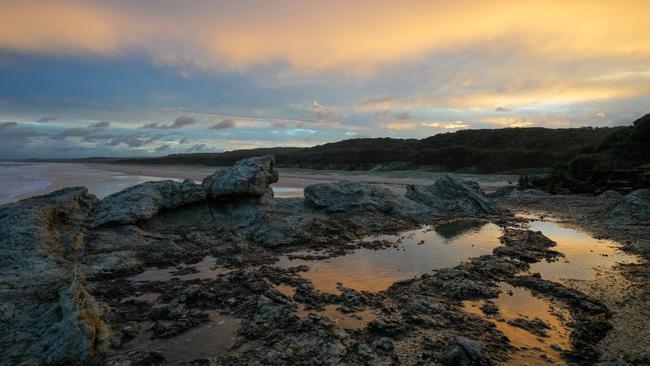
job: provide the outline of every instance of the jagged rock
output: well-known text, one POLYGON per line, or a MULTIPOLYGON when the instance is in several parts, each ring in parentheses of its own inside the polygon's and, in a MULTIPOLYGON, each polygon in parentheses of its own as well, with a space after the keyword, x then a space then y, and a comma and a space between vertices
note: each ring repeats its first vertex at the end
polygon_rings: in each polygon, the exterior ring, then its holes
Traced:
POLYGON ((490 364, 485 360, 481 344, 478 342, 462 336, 457 336, 449 343, 447 355, 446 364, 452 366, 471 366, 486 365, 490 364))
POLYGON ((614 200, 614 199, 618 200, 622 198, 623 196, 622 194, 616 191, 612 190, 607 190, 599 195, 598 197, 600 198, 614 200))
POLYGON ((639 189, 623 197, 616 202, 605 209, 603 216, 612 220, 618 223, 633 224, 642 224, 650 222, 650 189, 639 189))
POLYGON ((171 209, 205 200, 205 194, 201 186, 186 178, 182 183, 170 180, 149 182, 140 184, 110 195, 103 199, 98 209, 95 220, 96 225, 103 225, 108 223, 125 224, 132 224, 145 219, 150 219, 163 209, 171 209))
POLYGON ((531 333, 539 337, 548 337, 547 330, 551 329, 551 326, 549 324, 538 318, 531 319, 520 317, 514 319, 508 320, 507 323, 513 326, 526 330, 531 333))
POLYGON ((488 195, 488 197, 493 198, 499 199, 510 200, 518 199, 526 197, 542 197, 549 196, 549 193, 539 189, 528 189, 522 190, 515 186, 507 186, 505 187, 500 187, 494 192, 488 195))
POLYGON ((315 207, 323 209, 327 212, 335 213, 340 212, 350 213, 357 212, 379 212, 397 215, 404 215, 413 214, 426 211, 426 208, 395 193, 385 188, 367 184, 348 182, 341 182, 339 183, 324 183, 307 186, 304 190, 304 195, 306 204, 315 207))
POLYGON ((275 167, 275 159, 271 156, 267 155, 263 156, 250 158, 238 161, 234 166, 220 170, 204 179, 202 184, 207 193, 208 198, 218 200, 226 199, 236 197, 245 197, 249 196, 258 197, 273 197, 273 192, 269 185, 276 182, 280 179, 278 173, 275 167))
POLYGON ((47 195, 35 197, 0 207, 0 299, 0 364, 60 364, 79 365, 84 364, 107 345, 108 330, 100 318, 101 310, 84 288, 74 258, 83 250, 86 224, 98 200, 80 186, 56 191, 47 195))
POLYGON ((452 175, 446 174, 436 180, 433 184, 428 186, 408 185, 407 190, 406 197, 414 201, 428 206, 442 213, 453 213, 470 214, 493 213, 498 212, 498 208, 486 197, 476 182, 461 179, 452 175))
POLYGON ((504 256, 520 260, 524 262, 531 263, 537 262, 544 259, 551 262, 564 255, 548 248, 555 246, 555 242, 545 236, 539 231, 523 230, 519 229, 507 228, 499 239, 503 245, 494 249, 493 253, 498 256, 504 256))

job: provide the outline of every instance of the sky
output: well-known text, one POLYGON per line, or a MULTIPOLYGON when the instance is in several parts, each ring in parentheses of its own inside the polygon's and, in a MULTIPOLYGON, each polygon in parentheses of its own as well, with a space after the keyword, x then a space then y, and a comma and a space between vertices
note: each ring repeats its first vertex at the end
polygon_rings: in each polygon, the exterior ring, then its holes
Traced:
POLYGON ((419 138, 468 128, 625 126, 650 110, 650 1, 508 1, 320 0, 300 1, 278 0, 199 1, 144 0, 80 1, 0 0, 0 160, 37 157, 148 156, 275 146, 308 146, 359 137, 419 138))

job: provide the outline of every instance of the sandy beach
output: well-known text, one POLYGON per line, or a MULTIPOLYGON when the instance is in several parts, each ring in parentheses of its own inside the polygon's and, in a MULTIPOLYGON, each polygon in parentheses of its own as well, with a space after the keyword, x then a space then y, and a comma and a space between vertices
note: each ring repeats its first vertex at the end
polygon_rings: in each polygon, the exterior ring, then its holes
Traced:
MULTIPOLYGON (((67 187, 80 186, 87 187, 91 193, 101 198, 131 186, 148 181, 168 179, 180 180, 191 179, 199 183, 207 176, 222 168, 216 167, 185 165, 151 165, 94 163, 2 163, 0 174, 3 178, 0 184, 0 204, 17 201, 31 196, 45 194, 67 187)), ((428 185, 444 173, 417 171, 348 171, 297 169, 286 169, 279 168, 280 180, 272 185, 276 197, 301 197, 304 188, 310 184, 348 181, 378 185, 403 194, 408 184, 428 185)), ((477 181, 486 192, 516 181, 517 177, 510 175, 482 175, 460 174, 463 178, 477 181)))

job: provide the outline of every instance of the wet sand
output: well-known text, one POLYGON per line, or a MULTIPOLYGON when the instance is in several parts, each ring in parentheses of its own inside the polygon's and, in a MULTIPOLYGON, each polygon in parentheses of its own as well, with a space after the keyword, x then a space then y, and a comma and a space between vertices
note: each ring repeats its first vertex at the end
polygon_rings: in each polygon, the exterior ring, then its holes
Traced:
MULTIPOLYGON (((278 168, 280 179, 274 186, 301 189, 309 185, 317 183, 327 183, 338 182, 342 180, 364 183, 377 184, 401 193, 405 192, 405 186, 409 184, 430 184, 443 173, 416 171, 348 171, 278 168)), ((134 175, 143 175, 174 178, 188 178, 199 182, 208 175, 213 173, 220 167, 215 167, 184 165, 148 165, 95 163, 88 166, 98 169, 134 175)), ((458 174, 463 178, 477 181, 487 191, 516 182, 518 176, 510 175, 494 175, 458 174)))

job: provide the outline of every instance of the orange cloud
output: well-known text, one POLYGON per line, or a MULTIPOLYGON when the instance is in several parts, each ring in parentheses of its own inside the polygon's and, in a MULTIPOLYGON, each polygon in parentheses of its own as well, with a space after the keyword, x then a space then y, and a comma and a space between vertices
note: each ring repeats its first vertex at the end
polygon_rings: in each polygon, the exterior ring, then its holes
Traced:
POLYGON ((613 56, 647 57, 650 53, 650 24, 647 20, 650 4, 646 1, 623 0, 614 2, 600 1, 524 1, 427 1, 409 0, 398 2, 386 0, 336 1, 255 1, 220 3, 208 1, 176 2, 165 1, 133 2, 63 1, 5 1, 0 4, 0 48, 58 54, 85 52, 113 56, 133 50, 148 52, 157 62, 164 64, 190 64, 195 67, 230 67, 239 68, 277 61, 287 62, 297 71, 316 71, 336 67, 345 67, 356 72, 370 70, 379 64, 417 56, 427 52, 484 43, 497 43, 510 39, 523 40, 525 49, 533 56, 541 54, 559 59, 602 55, 613 56))

